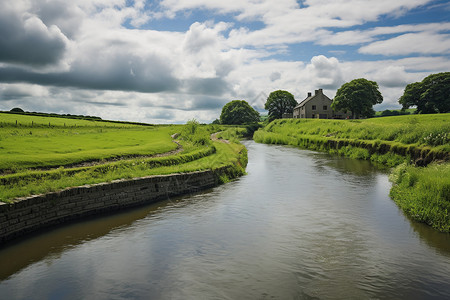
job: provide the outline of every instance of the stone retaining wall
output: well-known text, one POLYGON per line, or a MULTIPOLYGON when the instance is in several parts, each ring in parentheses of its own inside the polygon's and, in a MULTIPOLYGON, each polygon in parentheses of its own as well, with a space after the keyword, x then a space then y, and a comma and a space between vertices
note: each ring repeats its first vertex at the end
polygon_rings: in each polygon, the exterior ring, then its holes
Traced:
POLYGON ((128 180, 122 180, 93 185, 69 188, 61 191, 19 199, 12 203, 0 203, 0 242, 4 242, 36 230, 86 216, 133 206, 152 203, 161 200, 168 199, 173 196, 196 192, 219 185, 219 174, 225 170, 219 170, 213 171, 204 171, 180 174, 153 176, 128 180))

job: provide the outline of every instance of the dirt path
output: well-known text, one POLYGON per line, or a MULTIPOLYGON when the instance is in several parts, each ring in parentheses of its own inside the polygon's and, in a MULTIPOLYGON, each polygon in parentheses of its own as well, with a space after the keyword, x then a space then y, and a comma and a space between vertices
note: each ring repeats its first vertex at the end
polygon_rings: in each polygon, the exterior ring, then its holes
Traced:
POLYGON ((221 132, 217 132, 210 135, 212 136, 210 137, 212 141, 215 141, 224 143, 229 144, 230 142, 229 140, 221 139, 218 138, 217 135, 218 134, 221 132))
POLYGON ((173 150, 163 153, 156 154, 150 155, 127 155, 118 157, 92 161, 88 162, 76 163, 78 164, 65 165, 64 168, 69 168, 86 167, 105 164, 107 163, 119 161, 124 160, 139 158, 151 158, 164 157, 174 155, 179 153, 183 151, 184 150, 180 143, 178 141, 174 140, 172 141, 177 144, 177 148, 173 150))

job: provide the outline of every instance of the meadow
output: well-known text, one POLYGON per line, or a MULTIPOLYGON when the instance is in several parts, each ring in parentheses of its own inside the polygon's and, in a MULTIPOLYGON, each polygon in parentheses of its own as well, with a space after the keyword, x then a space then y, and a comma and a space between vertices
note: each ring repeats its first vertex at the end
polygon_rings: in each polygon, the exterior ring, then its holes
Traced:
POLYGON ((264 143, 293 145, 318 150, 323 150, 355 158, 368 159, 391 167, 395 166, 408 159, 417 159, 424 155, 428 155, 432 158, 437 157, 447 157, 450 150, 450 114, 433 115, 408 115, 357 120, 330 120, 308 119, 286 119, 276 120, 256 132, 254 136, 255 141, 264 143))
MULTIPOLYGON (((80 120, 0 114, 0 201, 7 202, 20 197, 60 190, 68 187, 105 182, 120 179, 212 169, 230 165, 230 176, 243 174, 246 163, 246 153, 243 145, 232 143, 212 142, 209 137, 212 132, 221 130, 218 126, 203 126, 195 122, 190 122, 186 125, 173 125, 147 126, 80 120), (83 162, 96 162, 85 166, 75 166, 83 162), (182 147, 179 153, 170 152, 179 147, 178 143, 182 147), (178 144, 173 141, 173 134, 178 134, 177 140, 178 144)), ((225 174, 223 181, 228 180, 225 174)))
POLYGON ((170 137, 176 130, 176 126, 142 126, 91 121, 16 115, 0 114, 0 173, 13 172, 29 168, 36 168, 62 166, 88 161, 105 159, 130 155, 151 155, 171 151, 177 147, 170 137))
POLYGON ((284 119, 273 121, 264 128, 255 132, 254 140, 261 143, 290 145, 310 149, 322 151, 358 159, 365 159, 386 167, 393 168, 391 178, 393 185, 391 192, 391 197, 407 215, 420 222, 426 223, 440 231, 450 232, 450 114, 435 114, 431 115, 407 115, 357 120, 284 119))

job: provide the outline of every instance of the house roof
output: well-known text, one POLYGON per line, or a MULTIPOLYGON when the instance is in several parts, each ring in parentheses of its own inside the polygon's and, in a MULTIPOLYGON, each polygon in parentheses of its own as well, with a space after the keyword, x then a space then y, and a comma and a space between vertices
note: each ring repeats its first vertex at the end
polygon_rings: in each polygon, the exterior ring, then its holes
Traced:
POLYGON ((310 100, 316 96, 314 95, 312 96, 310 96, 305 99, 298 104, 294 109, 297 108, 299 108, 303 106, 310 100))
POLYGON ((312 93, 308 93, 308 97, 299 103, 294 109, 299 108, 303 106, 308 102, 316 97, 316 96, 321 95, 325 96, 327 98, 331 101, 333 101, 324 94, 322 89, 318 89, 320 90, 315 90, 315 94, 313 95, 310 94, 312 93))

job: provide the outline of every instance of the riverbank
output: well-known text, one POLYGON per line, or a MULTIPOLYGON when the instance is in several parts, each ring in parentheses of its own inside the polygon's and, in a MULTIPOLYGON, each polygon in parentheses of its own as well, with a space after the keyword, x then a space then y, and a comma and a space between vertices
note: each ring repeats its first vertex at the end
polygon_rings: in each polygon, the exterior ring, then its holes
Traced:
POLYGON ((103 183, 69 188, 56 192, 16 199, 11 203, 0 203, 0 243, 4 242, 34 231, 92 215, 115 211, 125 208, 139 205, 148 204, 163 200, 167 200, 173 197, 186 194, 190 194, 214 187, 226 181, 243 175, 243 169, 231 164, 212 170, 201 171, 178 174, 150 176, 128 180, 118 180, 108 183, 103 183))
POLYGON ((0 240, 7 240, 28 232, 88 215, 156 201, 160 199, 205 189, 231 180, 244 174, 247 163, 247 152, 242 144, 210 139, 211 133, 220 130, 217 126, 201 125, 194 120, 185 125, 169 126, 147 126, 111 123, 80 120, 68 120, 52 118, 41 118, 26 116, 19 123, 2 117, 0 124, 0 138, 2 142, 0 157, 6 158, 0 165, 0 240), (76 126, 67 121, 77 122, 76 126))
MULTIPOLYGON (((61 188, 56 191, 27 197, 15 198, 7 203, 0 201, 0 243, 37 230, 87 216, 121 209, 127 207, 151 203, 172 197, 196 192, 216 186, 234 179, 245 174, 245 168, 247 164, 247 151, 243 145, 219 142, 214 142, 212 146, 214 150, 213 153, 182 164, 182 169, 178 166, 170 166, 171 161, 176 163, 176 158, 172 157, 168 162, 169 165, 152 168, 150 165, 140 166, 143 173, 150 174, 158 173, 158 175, 138 177, 129 179, 121 179, 86 185, 61 188), (174 172, 175 168, 179 172, 174 172)), ((47 182, 51 179, 38 177, 26 179, 28 189, 31 182, 47 182)), ((69 178, 70 168, 67 174, 60 179, 63 184, 69 178)), ((14 183, 2 181, 3 186, 14 185, 14 183)), ((91 173, 87 169, 83 174, 87 176, 91 173)), ((72 176, 81 176, 76 173, 72 176)), ((62 173, 65 170, 57 170, 62 173)), ((57 183, 58 178, 54 178, 57 183)))
POLYGON ((403 175, 394 180, 391 195, 392 199, 414 220, 425 223, 440 231, 450 232, 450 200, 448 196, 450 188, 450 176, 445 175, 449 167, 450 155, 450 114, 438 115, 417 115, 390 117, 361 120, 330 120, 290 119, 276 120, 254 134, 254 140, 261 143, 290 145, 315 150, 323 151, 348 157, 368 160, 389 167, 395 167, 405 163, 408 167, 401 170, 393 171, 403 175), (440 177, 440 184, 432 184, 440 177), (435 173, 436 177, 429 177, 430 173, 435 173), (431 184, 432 188, 423 189, 431 184), (414 193, 415 197, 407 196, 414 193))

